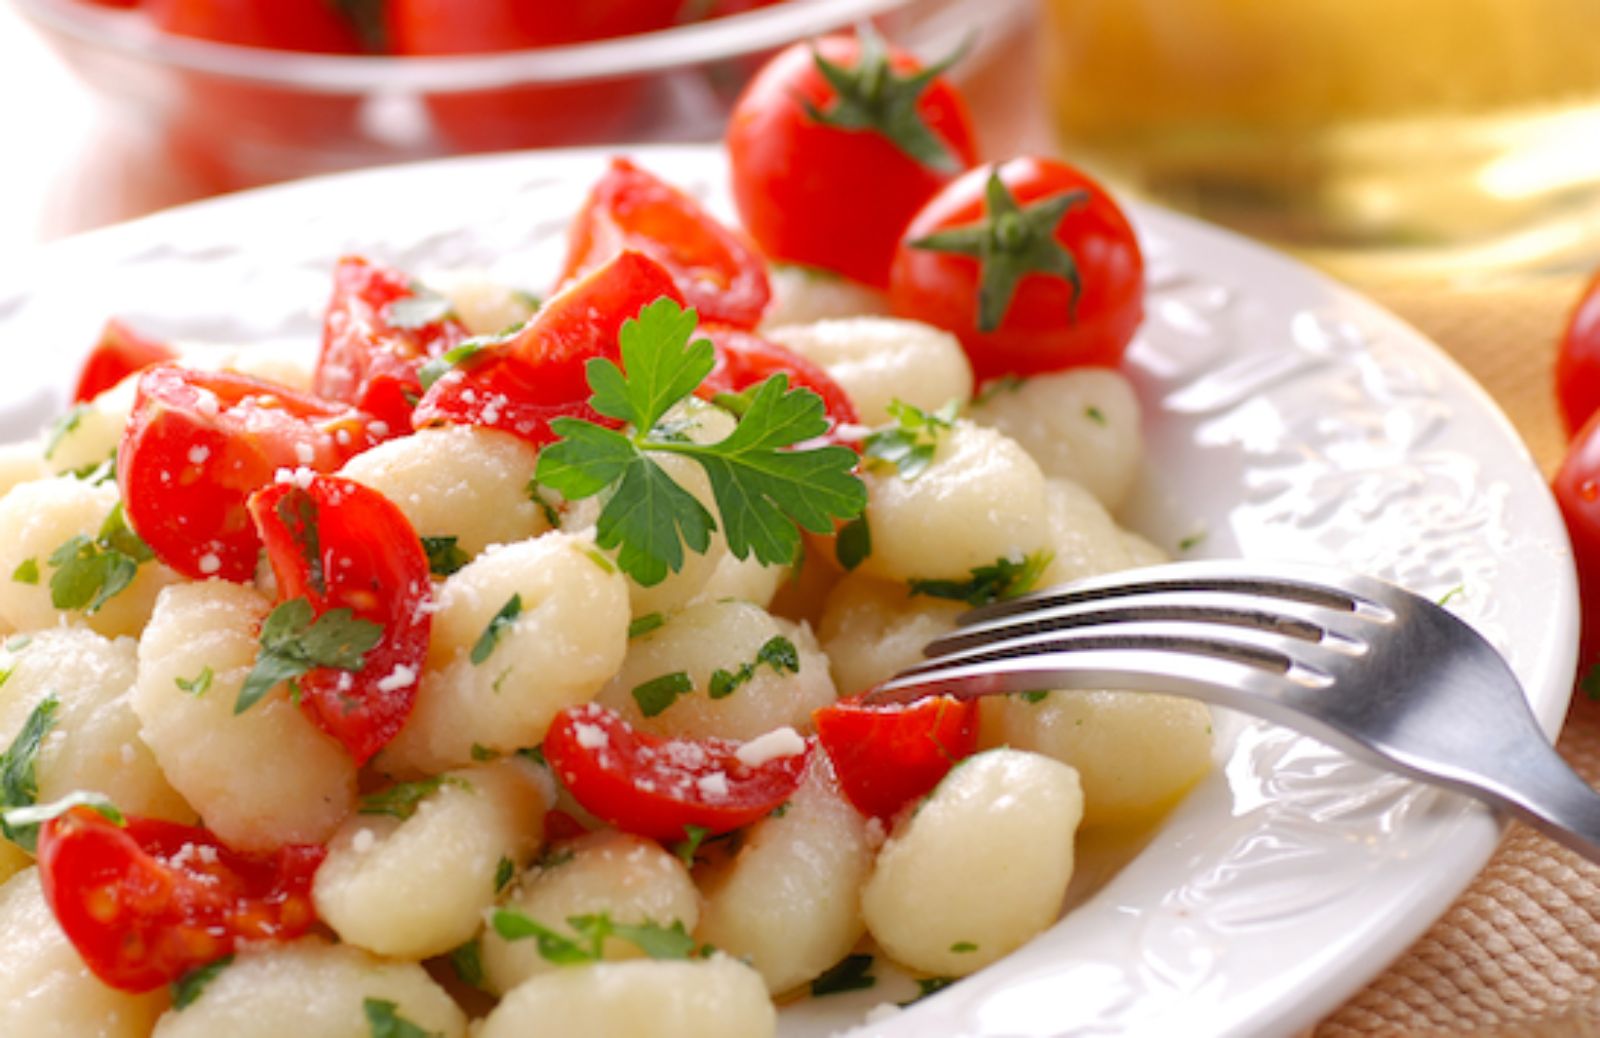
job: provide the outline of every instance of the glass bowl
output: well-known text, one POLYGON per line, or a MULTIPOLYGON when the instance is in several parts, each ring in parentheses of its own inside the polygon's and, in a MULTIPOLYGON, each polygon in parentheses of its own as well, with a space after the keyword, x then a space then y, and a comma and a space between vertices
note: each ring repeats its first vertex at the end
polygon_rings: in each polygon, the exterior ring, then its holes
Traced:
POLYGON ((161 34, 135 11, 117 10, 71 0, 14 0, 77 73, 116 110, 118 120, 153 134, 163 156, 212 190, 224 190, 338 170, 472 152, 603 143, 710 140, 718 135, 743 85, 770 55, 790 43, 871 20, 889 39, 931 60, 972 37, 972 50, 960 66, 966 76, 998 63, 1030 22, 1030 0, 795 0, 723 18, 625 37, 534 50, 442 57, 323 55, 242 47, 161 34))

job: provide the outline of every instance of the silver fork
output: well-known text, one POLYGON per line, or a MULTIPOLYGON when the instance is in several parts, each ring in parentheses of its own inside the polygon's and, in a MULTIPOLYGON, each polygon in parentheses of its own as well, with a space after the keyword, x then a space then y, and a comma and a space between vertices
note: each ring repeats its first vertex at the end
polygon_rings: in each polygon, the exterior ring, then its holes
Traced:
POLYGON ((992 604, 965 615, 959 627, 927 646, 929 661, 899 674, 866 697, 873 702, 906 702, 940 692, 963 698, 1044 689, 1124 689, 1183 695, 1278 722, 1387 769, 1471 796, 1523 819, 1591 860, 1600 861, 1600 796, 1570 769, 1544 737, 1507 662, 1474 629, 1440 605, 1381 580, 1318 567, 1230 560, 1167 564, 1096 578, 992 604))

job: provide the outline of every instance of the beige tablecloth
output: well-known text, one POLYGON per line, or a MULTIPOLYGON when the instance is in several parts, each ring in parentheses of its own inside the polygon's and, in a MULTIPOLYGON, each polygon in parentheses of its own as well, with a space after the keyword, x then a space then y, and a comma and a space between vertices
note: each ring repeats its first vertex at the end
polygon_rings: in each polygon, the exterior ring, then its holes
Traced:
MULTIPOLYGON (((1600 868, 1521 826, 1513 824, 1490 863, 1449 911, 1404 955, 1316 1029, 1314 1038, 1350 1038, 1373 1035, 1434 1035, 1533 1038, 1600 1035, 1600 868)), ((1497 398, 1547 475, 1559 464, 1565 443, 1553 399, 1550 374, 1556 341, 1582 280, 1573 276, 1495 285, 1390 288, 1357 286, 1404 317, 1445 348, 1497 398)), ((1559 744, 1564 755, 1591 784, 1600 783, 1600 705, 1580 695, 1575 699, 1559 744)))

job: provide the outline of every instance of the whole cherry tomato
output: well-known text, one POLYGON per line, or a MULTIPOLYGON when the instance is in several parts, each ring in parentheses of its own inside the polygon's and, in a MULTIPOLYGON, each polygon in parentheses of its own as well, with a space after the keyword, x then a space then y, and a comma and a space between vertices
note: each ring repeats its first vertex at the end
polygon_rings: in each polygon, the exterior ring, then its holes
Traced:
POLYGON ((282 50, 327 53, 353 53, 361 50, 361 41, 353 22, 340 11, 340 5, 326 0, 146 0, 143 5, 154 25, 166 33, 244 46, 282 50))
POLYGON ((570 227, 568 251, 562 282, 593 269, 626 248, 634 249, 657 261, 671 273, 683 298, 698 311, 701 320, 751 328, 758 322, 771 296, 764 261, 741 234, 720 224, 691 197, 620 156, 597 182, 570 227))
POLYGON ((591 703, 561 711, 553 722, 543 744, 545 757, 565 787, 586 810, 624 831, 661 840, 682 840, 690 825, 704 829, 708 835, 719 835, 755 822, 791 797, 803 779, 811 750, 810 742, 802 753, 774 758, 752 767, 738 759, 740 744, 724 739, 664 739, 632 729, 616 712, 591 703))
POLYGON ((248 505, 276 578, 280 603, 302 597, 311 604, 313 618, 342 607, 383 629, 380 641, 364 654, 362 669, 352 672, 319 667, 298 678, 301 707, 316 724, 344 745, 358 765, 366 762, 398 733, 412 711, 428 647, 432 616, 424 607, 431 594, 429 564, 420 540, 402 511, 382 494, 346 478, 318 475, 303 482, 277 484, 254 493, 248 505))
POLYGON ((779 373, 788 374, 790 386, 810 389, 822 397, 829 420, 835 425, 857 423, 858 415, 845 390, 818 365, 789 349, 744 329, 705 323, 696 334, 710 340, 716 352, 716 365, 695 393, 709 400, 722 393, 737 393, 779 373))
MULTIPOLYGON (((386 35, 392 53, 403 55, 454 55, 530 49, 604 39, 665 28, 674 24, 683 0, 578 0, 562 3, 531 3, 524 0, 389 0, 385 8, 386 35)), ((425 99, 437 131, 461 151, 486 151, 607 139, 636 118, 645 99, 644 81, 638 77, 606 79, 566 86, 526 86, 428 95, 425 99)))
POLYGON ((249 581, 255 572, 260 542, 245 506, 252 491, 272 483, 278 469, 329 471, 378 442, 371 417, 346 405, 329 403, 266 381, 232 373, 194 371, 163 363, 141 374, 133 408, 118 451, 118 480, 128 523, 162 561, 187 577, 249 581))
POLYGON ((763 250, 775 259, 825 268, 877 287, 886 286, 897 241, 907 221, 937 190, 976 162, 971 125, 963 100, 946 80, 901 51, 887 47, 870 31, 861 37, 833 36, 789 47, 770 61, 748 85, 731 114, 726 136, 734 195, 743 224, 763 250))
POLYGON ((817 710, 813 715, 819 741, 832 762, 842 791, 854 806, 864 814, 886 820, 931 791, 954 765, 974 752, 977 746, 978 722, 977 703, 940 695, 902 706, 869 706, 847 699, 817 710))
POLYGON ((1070 165, 1049 159, 1020 158, 972 171, 946 187, 916 214, 906 229, 895 256, 890 288, 895 313, 947 329, 960 338, 979 381, 1007 374, 1026 375, 1080 366, 1116 366, 1143 317, 1143 262, 1138 242, 1124 214, 1098 184, 1070 165))
POLYGON ((1581 295, 1570 316, 1560 344, 1555 367, 1556 391, 1567 435, 1571 438, 1600 407, 1600 273, 1597 273, 1581 295))
POLYGON ((1565 523, 1572 546, 1578 577, 1581 603, 1582 633, 1579 658, 1580 676, 1585 676, 1600 660, 1600 411, 1583 425, 1574 438, 1551 485, 1565 523))
POLYGON ((89 401, 135 372, 151 365, 176 358, 178 352, 166 343, 143 337, 117 318, 107 320, 98 340, 81 369, 73 396, 75 402, 89 401))
POLYGON ((624 322, 636 316, 645 305, 665 296, 682 303, 671 274, 647 256, 629 249, 551 297, 522 329, 467 356, 430 385, 412 417, 416 429, 443 422, 502 429, 539 447, 554 438, 548 426, 553 418, 568 416, 614 426, 618 423, 600 415, 590 407, 585 366, 591 358, 620 359, 619 332, 624 322))
POLYGON ((122 826, 81 805, 43 825, 38 840, 38 867, 44 895, 62 929, 90 970, 104 983, 123 991, 142 992, 173 982, 189 971, 231 953, 240 941, 288 941, 306 932, 317 921, 310 891, 313 877, 327 850, 322 846, 289 845, 263 856, 234 853, 205 829, 131 816, 122 826))
POLYGON ((412 409, 423 393, 417 372, 423 362, 447 352, 468 337, 468 330, 449 311, 447 300, 421 294, 405 274, 353 256, 341 258, 334 271, 334 291, 324 317, 322 348, 312 382, 312 392, 324 398, 348 403, 389 424, 396 432, 410 429, 412 409))

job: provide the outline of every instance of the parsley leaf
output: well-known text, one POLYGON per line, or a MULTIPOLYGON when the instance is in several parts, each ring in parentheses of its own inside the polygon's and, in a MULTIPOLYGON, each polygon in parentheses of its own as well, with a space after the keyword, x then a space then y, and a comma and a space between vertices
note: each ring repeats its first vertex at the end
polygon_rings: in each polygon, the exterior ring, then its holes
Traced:
POLYGON ((192 1004, 199 998, 206 986, 234 961, 234 956, 229 954, 187 972, 171 983, 172 1009, 181 1011, 192 1004))
POLYGON ((950 951, 953 953, 970 953, 978 950, 978 945, 970 941, 959 941, 951 944, 950 951))
POLYGON ((501 908, 495 911, 490 924, 504 940, 535 939, 540 956, 557 965, 579 965, 603 960, 605 940, 614 936, 633 944, 652 959, 686 959, 694 952, 694 941, 680 920, 668 926, 649 921, 638 924, 614 923, 607 913, 571 916, 566 921, 575 936, 569 937, 543 925, 517 910, 501 908))
POLYGON ((855 570, 871 553, 872 549, 871 533, 866 514, 864 513, 843 525, 838 532, 835 544, 835 553, 837 561, 847 572, 855 570))
MULTIPOLYGON (((49 694, 32 709, 12 743, 0 757, 0 808, 8 809, 31 806, 37 802, 37 757, 44 738, 54 723, 61 702, 55 694, 49 694)), ((10 822, 5 816, 0 816, 0 833, 32 853, 36 831, 26 831, 10 822)))
POLYGON ((116 477, 117 452, 114 448, 109 457, 103 461, 87 463, 63 474, 94 485, 99 485, 114 481, 116 477))
POLYGON ((597 543, 604 548, 620 547, 617 564, 640 585, 652 586, 683 566, 684 548, 704 553, 718 521, 655 462, 650 452, 668 452, 690 457, 706 471, 729 548, 741 560, 752 553, 764 564, 792 562, 801 544, 797 526, 820 533, 831 532, 833 519, 857 516, 865 505, 865 488, 852 472, 857 456, 844 446, 789 449, 828 430, 821 397, 806 389, 789 390, 787 376, 775 375, 759 385, 733 433, 715 444, 694 444, 660 425, 667 410, 695 389, 715 365, 714 351, 707 339, 691 339, 696 316, 665 297, 647 306, 620 331, 622 368, 606 359, 590 360, 586 369, 595 411, 631 425, 631 431, 618 431, 573 418, 554 419, 550 427, 561 438, 540 452, 536 479, 571 501, 609 492, 597 524, 597 543))
POLYGON ((209 688, 214 678, 214 673, 210 665, 205 665, 194 679, 175 678, 174 682, 179 689, 195 696, 203 695, 209 688))
POLYGON ((363 1002, 363 1010, 369 1025, 370 1038, 443 1038, 442 1034, 425 1030, 397 1013, 398 1004, 392 1001, 367 997, 363 1002))
POLYGON ((519 594, 513 594, 489 622, 470 652, 470 660, 473 665, 480 665, 490 657, 505 629, 513 624, 522 611, 522 602, 519 594))
POLYGON ((990 565, 975 567, 970 571, 971 578, 965 581, 912 579, 908 582, 911 594, 961 601, 975 607, 1022 595, 1034 588, 1054 557, 1053 552, 1043 551, 1027 555, 1020 561, 1002 558, 990 565))
POLYGON ((384 635, 381 625, 355 617, 349 608, 337 608, 313 619, 313 605, 304 598, 295 598, 278 605, 263 622, 260 633, 261 650, 236 699, 233 713, 242 714, 280 683, 297 679, 320 666, 347 671, 359 671, 365 663, 365 654, 374 648, 384 635))
POLYGON ((18 564, 12 574, 12 581, 30 585, 38 585, 40 577, 39 566, 36 558, 30 556, 18 564))
POLYGON ((737 671, 731 672, 718 668, 711 676, 708 688, 708 696, 713 700, 727 697, 752 679, 757 668, 764 663, 780 675, 785 672, 798 673, 800 664, 797 650, 791 641, 781 635, 773 637, 761 646, 757 653, 756 659, 741 665, 737 671))
POLYGON ((78 403, 61 416, 52 427, 46 442, 43 456, 46 461, 50 460, 65 438, 79 427, 84 417, 94 409, 87 403, 78 403))
POLYGON ((916 979, 919 989, 918 994, 912 998, 897 1004, 903 1008, 908 1007, 950 986, 956 982, 955 978, 939 976, 916 979))
POLYGON ((484 988, 485 976, 481 956, 481 942, 477 937, 449 952, 448 961, 459 979, 464 983, 475 988, 484 988))
POLYGON ((443 577, 448 576, 458 571, 470 561, 468 554, 458 546, 458 538, 454 536, 441 536, 437 537, 421 537, 420 540, 428 561, 430 571, 433 575, 443 577))
POLYGON ((653 612, 636 618, 629 625, 627 635, 630 640, 643 636, 663 626, 666 621, 665 615, 660 612, 653 612))
POLYGON ((138 566, 154 558, 153 552, 126 524, 120 500, 112 509, 93 540, 84 534, 75 536, 57 548, 49 557, 48 562, 55 570, 50 579, 52 605, 57 609, 96 612, 111 598, 129 586, 137 574, 138 566))
POLYGON ((400 783, 381 791, 364 797, 359 802, 358 813, 364 815, 386 815, 405 820, 413 816, 423 800, 447 784, 471 789, 470 785, 462 779, 441 775, 410 782, 400 783))
POLYGON ((508 857, 502 856, 497 864, 494 880, 494 888, 497 893, 501 892, 512 882, 516 874, 516 863, 508 857))
POLYGON ((417 373, 421 388, 425 391, 431 388, 434 383, 454 369, 470 362, 484 351, 489 344, 488 340, 474 338, 465 341, 441 355, 427 361, 420 366, 417 373))
POLYGON ((888 409, 893 421, 867 435, 863 441, 863 454, 866 458, 893 466, 902 479, 913 480, 927 469, 933 459, 940 436, 954 426, 959 404, 953 400, 935 412, 927 412, 915 406, 896 399, 889 404, 888 409))
POLYGON ((676 856, 682 861, 685 867, 692 868, 694 864, 696 854, 710 832, 709 828, 687 823, 684 827, 685 839, 674 844, 671 849, 676 856))
POLYGON ((849 956, 814 979, 810 989, 813 997, 871 988, 876 984, 876 978, 869 973, 874 961, 872 955, 856 954, 849 956))
POLYGON ((644 717, 655 717, 670 707, 678 697, 693 691, 693 680, 684 670, 658 676, 635 687, 631 693, 644 717))

